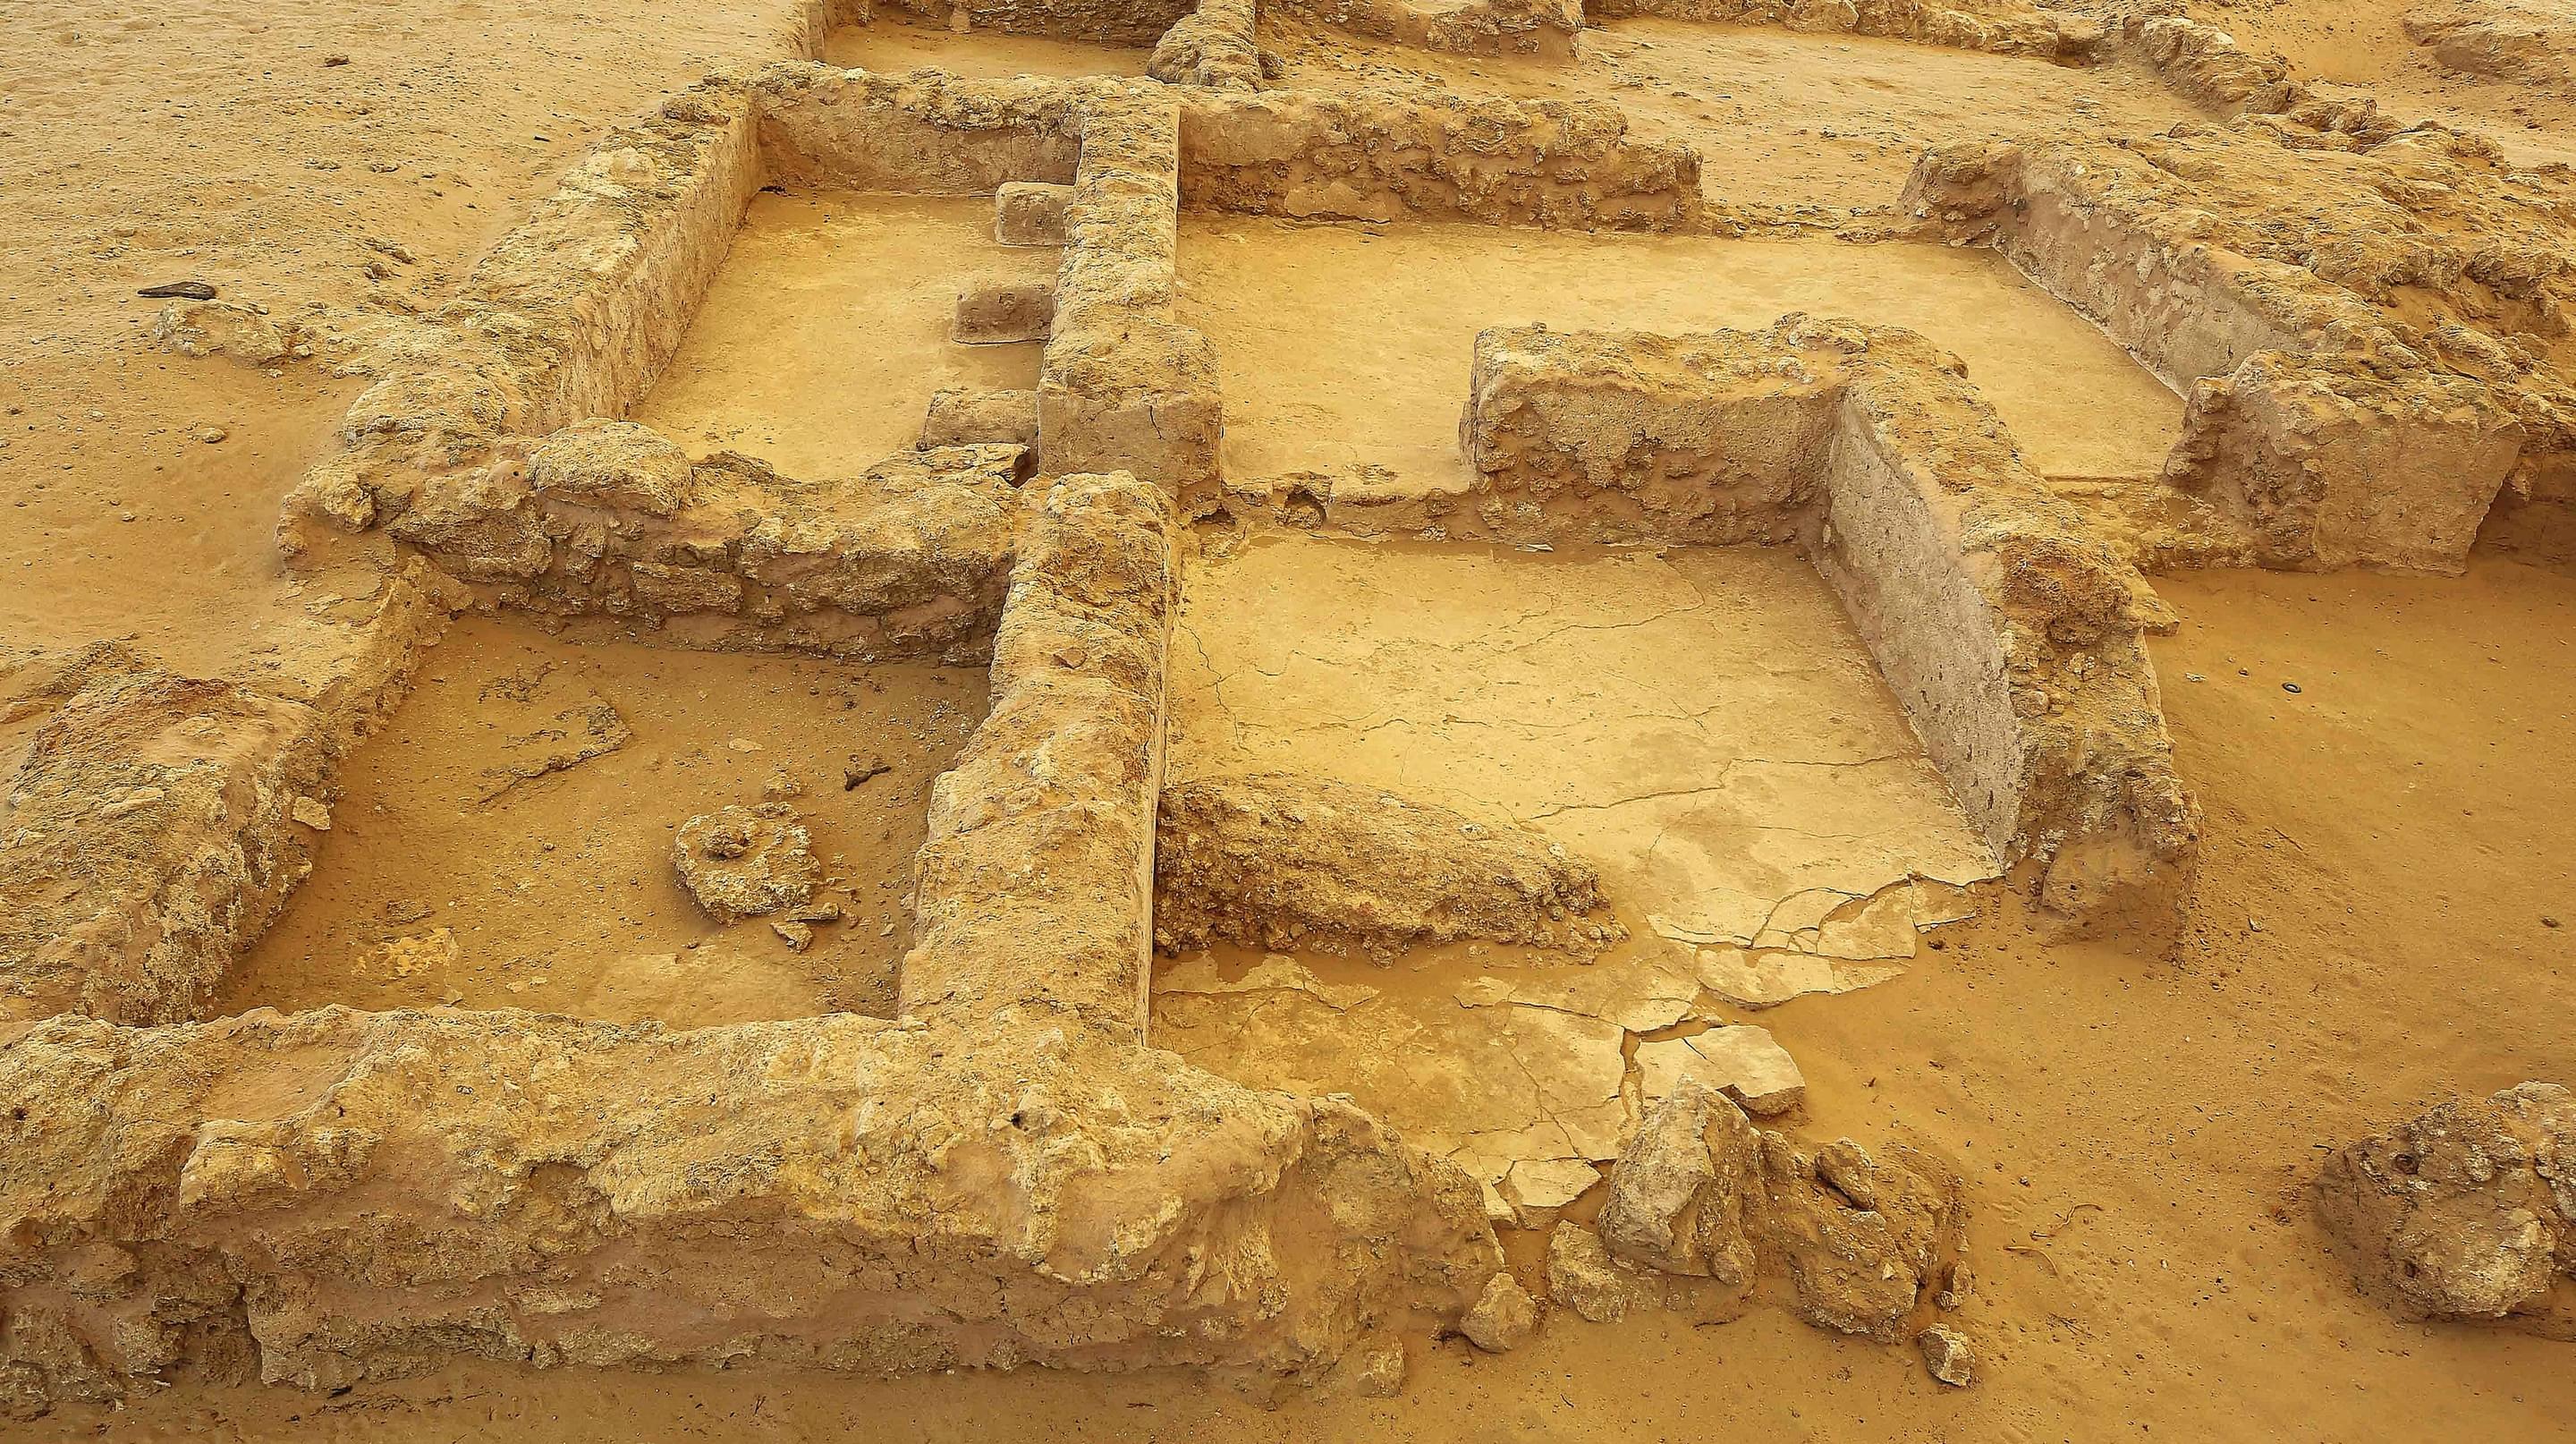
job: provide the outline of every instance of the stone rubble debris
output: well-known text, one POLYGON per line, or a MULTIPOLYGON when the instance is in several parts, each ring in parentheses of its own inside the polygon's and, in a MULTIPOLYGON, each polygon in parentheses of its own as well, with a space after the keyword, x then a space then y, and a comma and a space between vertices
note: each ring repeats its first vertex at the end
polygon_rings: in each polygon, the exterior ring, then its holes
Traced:
MULTIPOLYGON (((821 866, 811 853, 809 832, 783 804, 762 804, 756 807, 731 806, 689 819, 679 830, 674 845, 675 863, 684 889, 709 916, 725 924, 810 903, 821 881, 821 866)), ((778 931, 794 950, 804 950, 791 926, 803 931, 803 942, 811 943, 810 928, 790 923, 778 931)))

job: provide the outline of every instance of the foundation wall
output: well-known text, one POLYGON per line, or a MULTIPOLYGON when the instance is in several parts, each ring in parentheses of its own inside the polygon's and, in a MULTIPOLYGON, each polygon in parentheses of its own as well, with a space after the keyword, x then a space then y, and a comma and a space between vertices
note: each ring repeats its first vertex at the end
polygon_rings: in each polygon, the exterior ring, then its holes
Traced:
MULTIPOLYGON (((2263 191, 2346 185, 2381 163, 2346 160, 2320 170, 2250 122, 2124 147, 2041 146, 1955 147, 1927 155, 1908 184, 1905 201, 1917 218, 1954 240, 1990 243, 2040 285, 2094 319, 2189 400, 2184 433, 2162 471, 2166 483, 2208 497, 2252 538, 2252 559, 2277 568, 2333 568, 2352 564, 2457 573, 2496 496, 2562 428, 2564 384, 2532 364, 2529 351, 2503 346, 2463 325, 2414 327, 2388 309, 2401 288, 2434 305, 2484 314, 2493 302, 2476 277, 2445 278, 2441 257, 2417 254, 2399 237, 2381 255, 2354 238, 2326 237, 2302 265, 2275 258, 2280 225, 2249 198, 2263 191)), ((2394 186, 2430 165, 2454 167, 2462 190, 2474 179, 2457 154, 2410 154, 2387 165, 2394 186)))
POLYGON ((2077 16, 2052 14, 2026 5, 2006 4, 1975 11, 1910 0, 1585 0, 1584 13, 1595 21, 1647 15, 1712 22, 1777 25, 1812 33, 1852 33, 2078 64, 2101 59, 2111 33, 2098 23, 2077 16))
POLYGON ((1180 117, 1173 91, 1145 85, 1086 98, 1080 109, 1081 157, 1067 214, 1067 243, 1056 281, 1057 302, 1038 387, 1039 463, 1049 475, 1125 471, 1164 487, 1195 512, 1216 494, 1220 475, 1221 395, 1214 347, 1202 333, 1175 320, 1180 117))
POLYGON ((1361 35, 1439 51, 1487 56, 1518 54, 1570 59, 1585 18, 1581 0, 1477 0, 1473 3, 1417 3, 1413 0, 1289 0, 1286 8, 1361 35))
POLYGON ((1187 0, 956 0, 889 0, 888 8, 904 11, 936 24, 947 25, 961 9, 973 28, 996 30, 1012 34, 1046 36, 1115 45, 1150 46, 1191 8, 1187 0))
POLYGON ((353 405, 345 430, 353 442, 384 434, 458 443, 505 434, 544 434, 585 416, 622 414, 650 385, 678 346, 762 179, 747 96, 730 86, 704 85, 673 99, 647 122, 613 132, 469 272, 459 298, 430 319, 449 339, 421 369, 388 374, 353 405))
POLYGON ((1028 78, 976 82, 934 73, 889 76, 810 63, 773 65, 755 77, 759 143, 772 181, 782 185, 813 189, 965 194, 991 193, 1009 181, 1067 182, 1072 179, 1080 140, 1072 117, 1080 97, 1115 82, 1073 82, 1028 78))
POLYGON ((848 1015, 681 1032, 516 1013, 324 1011, 147 1030, 57 1018, 0 1045, 0 1083, 14 1100, 0 1203, 12 1223, 9 1270, 0 1279, 0 1398, 21 1418, 53 1401, 113 1399, 143 1382, 260 1380, 318 1390, 417 1373, 457 1358, 621 1368, 785 1366, 879 1372, 1028 1364, 1111 1369, 1186 1362, 1318 1378, 1346 1355, 1401 1351, 1394 1330, 1454 1318, 1502 1263, 1471 1181, 1407 1146, 1348 1105, 1247 1091, 1138 1048, 1072 1048, 1060 1033, 965 1036, 848 1015))
POLYGON ((2197 864, 2199 811, 2174 771, 2155 678, 2141 635, 2162 610, 2137 574, 2022 465, 2008 433, 1953 359, 1909 334, 1877 328, 1856 358, 1827 465, 1826 506, 1809 554, 1837 592, 1956 797, 2033 887, 2042 906, 2082 932, 2129 925, 2154 933, 2174 926, 2197 864))
POLYGON ((1148 76, 1168 83, 1247 92, 1258 88, 1261 78, 1254 0, 1201 0, 1193 11, 1176 22, 1155 44, 1147 69, 1148 76))
POLYGON ((560 619, 593 618, 649 630, 666 643, 703 647, 804 650, 867 659, 926 655, 961 663, 981 660, 1000 613, 1025 450, 1014 446, 963 446, 900 452, 857 476, 815 483, 783 477, 757 460, 726 454, 693 464, 676 444, 632 423, 586 422, 539 441, 520 463, 430 480, 389 532, 474 588, 479 605, 560 619))
POLYGON ((1644 541, 1710 546, 1793 540, 1815 498, 1819 475, 1812 463, 1830 433, 1841 381, 1842 357, 1747 349, 1734 338, 1514 329, 1488 330, 1478 336, 1460 442, 1478 479, 1470 505, 1483 533, 1513 541, 1574 540, 1608 544, 1644 541))
POLYGON ((1187 93, 1182 96, 1180 198, 1193 208, 1298 218, 1447 220, 1550 228, 1691 231, 1704 225, 1697 153, 1686 145, 1632 140, 1615 106, 1436 95, 1401 99, 1280 90, 1246 98, 1187 93))
POLYGON ((72 694, 36 732, 0 809, 0 1025, 74 1012, 131 1024, 166 1023, 200 1016, 238 953, 257 938, 311 867, 341 758, 397 705, 408 688, 417 653, 443 630, 454 602, 437 577, 420 568, 393 579, 360 621, 318 625, 291 640, 282 671, 250 680, 192 680, 155 670, 108 670, 72 694))
POLYGON ((1477 472, 1475 508, 1506 536, 1690 544, 1799 538, 1829 582, 1963 808, 2002 857, 2019 865, 2042 903, 2076 928, 2171 924, 2196 862, 2197 810, 2176 779, 2141 631, 2160 610, 2143 582, 2025 468, 1994 411, 1959 375, 1960 363, 1907 332, 1791 316, 1765 333, 1721 332, 1682 338, 1501 328, 1481 335, 1463 436, 1477 472))
POLYGON ((914 947, 902 966, 903 1015, 963 1027, 985 1027, 1007 1012, 1031 1012, 1137 1039, 1144 1031, 1151 936, 1153 829, 1162 771, 1168 637, 1178 597, 1177 511, 1165 489, 1125 474, 1065 477, 1034 499, 995 650, 992 708, 954 770, 942 776, 932 795, 929 839, 920 852, 914 947))

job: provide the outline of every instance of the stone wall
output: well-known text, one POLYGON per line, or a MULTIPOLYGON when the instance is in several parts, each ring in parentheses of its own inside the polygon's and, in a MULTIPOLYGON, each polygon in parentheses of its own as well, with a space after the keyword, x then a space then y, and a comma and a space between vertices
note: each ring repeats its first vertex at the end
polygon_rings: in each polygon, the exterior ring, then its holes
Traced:
POLYGON ((1056 284, 1056 311, 1038 387, 1040 465, 1050 475, 1123 470, 1161 485, 1197 512, 1214 498, 1220 473, 1221 401, 1215 350, 1204 334, 1172 318, 1177 278, 1180 118, 1176 93, 1159 86, 1139 85, 1085 97, 1078 110, 1082 154, 1067 215, 1068 237, 1056 284))
POLYGON ((1122 474, 1066 477, 1034 499, 994 652, 992 707, 952 771, 942 776, 931 799, 929 837, 919 855, 914 948, 902 970, 903 1014, 969 1028, 1011 1009, 1058 1013, 1130 1038, 1143 1034, 1151 934, 1154 817, 1162 774, 1167 650, 1179 584, 1176 509, 1164 489, 1122 474))
POLYGON ((2456 573, 2499 491, 2531 499, 2576 456, 2576 382, 2565 339, 2576 330, 2576 231, 2563 218, 2576 176, 2510 172, 2487 143, 2431 126, 2384 134, 2317 131, 2261 116, 2224 126, 2192 125, 2122 144, 2052 143, 1941 148, 1926 156, 1907 186, 1906 206, 1934 234, 1993 245, 2034 280, 2094 319, 2190 399, 2184 437, 2167 463, 2166 480, 2221 505, 2253 538, 2254 558, 2266 565, 2309 568, 2362 564, 2456 573), (2519 197, 2535 188, 2560 200, 2534 207, 2519 197))
POLYGON ((979 661, 998 618, 1025 450, 1010 446, 945 447, 898 453, 857 476, 816 483, 782 477, 761 462, 729 453, 694 464, 679 447, 640 425, 593 420, 536 442, 523 463, 431 480, 389 532, 473 586, 481 605, 557 618, 595 617, 649 630, 666 643, 706 647, 789 648, 855 657, 931 656, 979 661))
POLYGON ((2078 928, 2171 924, 2196 863, 2197 810, 2175 776, 2142 633, 2164 615, 2144 583, 2021 463, 2008 433, 1953 359, 1907 332, 1789 316, 1768 332, 1721 332, 1681 337, 1500 328, 1480 334, 1462 437, 1476 474, 1469 531, 1510 539, 1707 545, 1798 538, 1832 586, 1965 812, 2006 860, 2020 863, 2039 903, 2078 928))
POLYGON ((2107 52, 2110 33, 2102 24, 2077 15, 2056 13, 2011 1, 1974 8, 1936 4, 1923 0, 1588 0, 1584 12, 1595 21, 1645 15, 1739 24, 1769 24, 1812 33, 1851 33, 2078 64, 2093 63, 2107 52))
POLYGON ((1317 219, 1444 220, 1556 228, 1691 231, 1701 227, 1700 158, 1689 146, 1629 139, 1625 117, 1611 105, 1444 95, 1380 96, 1281 91, 1246 97, 1185 92, 1181 102, 1181 195, 1184 204, 1200 209, 1317 219))
POLYGON ((1571 59, 1586 16, 1579 0, 1427 0, 1286 0, 1283 9, 1362 35, 1433 50, 1476 55, 1530 55, 1553 59, 1571 59))

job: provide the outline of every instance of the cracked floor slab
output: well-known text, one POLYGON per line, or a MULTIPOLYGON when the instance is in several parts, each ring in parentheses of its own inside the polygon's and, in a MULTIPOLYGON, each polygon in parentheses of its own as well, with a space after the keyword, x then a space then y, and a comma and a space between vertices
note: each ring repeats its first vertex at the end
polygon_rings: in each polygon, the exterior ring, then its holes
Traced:
POLYGON ((1152 1041, 1215 1073, 1248 1084, 1306 1094, 1347 1093, 1421 1146, 1452 1158, 1481 1180, 1498 1184, 1518 1163, 1582 1163, 1615 1157, 1630 1114, 1624 1028, 1612 1021, 1537 1005, 1463 1006, 1454 995, 1454 968, 1376 968, 1362 962, 1265 956, 1247 965, 1242 951, 1224 948, 1158 966, 1154 980, 1152 1041))
POLYGON ((1192 571, 1174 677, 1174 777, 1279 769, 1323 774, 1533 824, 1599 867, 1612 907, 1695 957, 1705 947, 1771 948, 1865 959, 1910 955, 1917 878, 1964 884, 1995 875, 1995 861, 1958 810, 1831 594, 1800 556, 1784 549, 1519 551, 1480 544, 1372 543, 1289 536, 1256 538, 1192 571))

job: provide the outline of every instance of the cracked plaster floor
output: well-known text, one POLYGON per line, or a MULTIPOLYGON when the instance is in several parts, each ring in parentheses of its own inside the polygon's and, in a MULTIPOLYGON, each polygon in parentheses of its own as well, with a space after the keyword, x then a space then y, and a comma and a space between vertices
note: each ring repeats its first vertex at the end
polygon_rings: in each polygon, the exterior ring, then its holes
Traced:
MULTIPOLYGON (((1272 770, 1328 775, 1538 827, 1601 869, 1608 902, 1636 936, 1589 966, 1477 946, 1414 954, 1383 970, 1353 959, 1197 957, 1165 965, 1156 978, 1156 1041, 1218 1071, 1262 1085, 1349 1093, 1536 1206, 1583 1181, 1669 1074, 1642 1077, 1631 1058, 1639 1041, 1734 1023, 1740 1009, 1878 981, 1913 954, 1917 929, 1958 915, 1956 888, 1995 873, 1822 580, 1790 549, 1513 551, 1503 547, 1261 537, 1211 549, 1189 576, 1173 673, 1172 778, 1272 770)), ((1765 1033, 1748 1025, 1731 1034, 1735 1074, 1787 1065, 1765 1033)))

